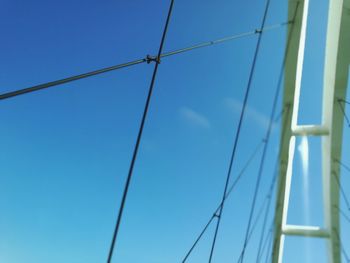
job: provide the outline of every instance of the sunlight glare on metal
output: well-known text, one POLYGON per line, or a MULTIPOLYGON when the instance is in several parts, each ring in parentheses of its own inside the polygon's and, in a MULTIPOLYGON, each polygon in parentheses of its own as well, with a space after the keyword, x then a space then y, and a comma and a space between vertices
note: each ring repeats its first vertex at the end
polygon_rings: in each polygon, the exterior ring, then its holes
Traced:
MULTIPOLYGON (((298 147, 298 150, 301 158, 302 172, 303 203, 304 215, 304 220, 305 224, 310 224, 310 211, 309 180, 309 144, 308 137, 306 136, 302 136, 301 141, 298 147)), ((311 262, 311 253, 312 253, 310 245, 309 239, 305 239, 305 262, 311 262)))

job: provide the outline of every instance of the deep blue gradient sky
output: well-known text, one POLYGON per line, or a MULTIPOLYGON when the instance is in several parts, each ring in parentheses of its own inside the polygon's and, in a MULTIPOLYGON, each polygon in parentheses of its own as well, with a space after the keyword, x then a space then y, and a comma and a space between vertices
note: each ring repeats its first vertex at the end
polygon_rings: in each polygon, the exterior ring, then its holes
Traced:
MULTIPOLYGON (((86 79, 0 102, 1 131, 0 136, 0 263, 97 263, 106 261, 108 251, 141 115, 154 64, 137 66, 86 79)), ((243 94, 247 82, 257 38, 255 36, 163 59, 160 65, 154 93, 118 239, 114 262, 131 263, 163 263, 180 262, 196 237, 220 202, 243 94)), ((2 0, 0 12, 1 54, 0 87, 1 93, 140 58, 157 52, 169 2, 160 0, 84 1, 2 0)), ((164 51, 168 51, 198 43, 258 28, 262 17, 265 1, 210 0, 176 0, 164 51)), ((265 134, 285 47, 286 30, 281 28, 264 34, 253 83, 233 171, 235 177, 265 134)), ((311 0, 310 17, 301 103, 300 124, 320 123, 321 110, 323 57, 328 1, 311 0)), ((241 251, 260 158, 260 154, 253 162, 234 193, 228 199, 223 216, 214 258, 214 262, 235 262, 241 251)), ((310 224, 322 225, 322 196, 320 180, 320 139, 310 139, 310 224)), ((308 247, 313 250, 311 262, 326 262, 324 241, 314 240, 307 242, 300 238, 287 238, 285 262, 305 262, 308 247)), ((289 219, 290 224, 305 223, 300 158, 296 150, 295 169, 289 219)), ((279 145, 280 123, 275 122, 257 206, 262 204, 272 178, 279 145)), ((266 25, 287 21, 287 1, 272 0, 266 25)), ((207 262, 209 247, 214 228, 211 227, 188 262, 207 262)), ((261 224, 248 247, 246 263, 255 260, 261 224)), ((350 164, 348 148, 344 146, 344 162, 350 164)), ((344 172, 344 185, 350 185, 350 175, 344 172)), ((345 129, 345 145, 349 145, 349 129, 345 129)), ((344 233, 350 229, 349 224, 343 221, 344 233)), ((344 245, 350 246, 349 237, 344 236, 344 245)))

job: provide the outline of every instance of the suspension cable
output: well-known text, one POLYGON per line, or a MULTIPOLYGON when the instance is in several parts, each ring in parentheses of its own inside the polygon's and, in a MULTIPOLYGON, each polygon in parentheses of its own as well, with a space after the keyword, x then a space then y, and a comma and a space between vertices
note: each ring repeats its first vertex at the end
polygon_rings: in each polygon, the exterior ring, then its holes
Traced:
MULTIPOLYGON (((272 197, 272 193, 274 188, 276 184, 278 172, 278 161, 279 159, 277 158, 274 171, 275 169, 274 175, 271 182, 269 189, 265 197, 262 205, 257 214, 258 214, 257 218, 260 217, 263 211, 262 208, 264 208, 266 203, 266 206, 263 224, 264 225, 266 224, 267 218, 266 213, 267 215, 269 210, 272 197)), ((258 222, 256 219, 253 223, 247 238, 247 246, 249 242, 252 235, 254 231, 257 226, 258 222)), ((237 261, 237 262, 241 262, 244 252, 244 248, 243 248, 237 261)))
MULTIPOLYGON (((297 2, 294 12, 290 30, 287 39, 287 44, 284 55, 281 67, 280 69, 278 81, 271 113, 271 121, 275 113, 275 109, 279 95, 281 91, 282 83, 286 64, 291 42, 290 40, 294 29, 294 23, 297 12, 299 5, 297 2)), ((262 244, 263 240, 270 207, 272 199, 272 196, 269 196, 268 208, 266 210, 263 224, 260 237, 258 249, 256 259, 256 263, 258 263, 261 254, 262 244)), ((263 171, 263 164, 265 160, 265 156, 262 156, 261 163, 261 168, 259 172, 258 181, 263 171)), ((268 142, 270 135, 271 131, 271 127, 269 127, 267 132, 266 139, 268 142)), ((264 155, 268 146, 268 143, 265 144, 264 155)), ((283 129, 285 130, 286 126, 286 122, 287 118, 286 117, 283 129)), ((278 167, 275 175, 277 180, 278 167)), ((282 134, 282 142, 283 140, 285 134, 282 134)), ((259 187, 257 183, 256 192, 259 187)), ((271 185, 270 188, 271 189, 275 186, 271 185)), ((289 114, 289 106, 288 109, 288 116, 289 114)), ((254 206, 254 200, 252 205, 254 206)), ((243 263, 243 256, 242 261, 243 263)), ((272 125, 272 123, 269 124, 272 125)))
POLYGON ((349 172, 350 172, 350 167, 349 167, 339 160, 334 160, 337 162, 346 170, 349 172))
MULTIPOLYGON (((274 188, 277 181, 278 174, 279 172, 278 165, 280 153, 279 153, 276 161, 275 170, 275 174, 269 188, 270 189, 268 195, 265 197, 268 199, 268 203, 267 208, 265 211, 264 221, 263 224, 260 237, 258 250, 256 262, 259 262, 260 255, 262 255, 261 249, 263 237, 265 232, 265 229, 272 199, 272 192, 274 188)), ((282 126, 282 130, 284 131, 281 136, 281 141, 283 141, 285 136, 285 132, 287 124, 287 120, 290 112, 290 105, 286 105, 284 110, 286 115, 284 119, 285 119, 284 122, 282 126)), ((252 230, 254 228, 254 224, 253 226, 252 230)))
POLYGON ((348 198, 343 187, 342 186, 338 175, 334 174, 335 179, 338 186, 340 190, 340 192, 344 200, 348 210, 350 211, 350 203, 348 198))
POLYGON ((342 105, 342 101, 343 103, 347 103, 347 102, 341 99, 338 99, 338 104, 343 114, 345 119, 348 126, 349 128, 350 126, 350 122, 349 118, 346 113, 345 111, 345 107, 342 105))
POLYGON ((273 239, 273 220, 272 223, 264 242, 263 241, 263 245, 261 251, 261 255, 260 253, 261 257, 260 258, 259 257, 257 261, 258 263, 260 262, 263 255, 264 255, 266 248, 267 250, 267 255, 269 252, 269 248, 270 244, 273 239))
MULTIPOLYGON (((253 153, 248 160, 244 167, 239 174, 228 190, 225 199, 226 200, 234 189, 236 185, 244 174, 245 171, 248 167, 250 163, 254 158, 265 141, 263 139, 258 145, 253 153)), ((222 201, 207 223, 186 255, 182 262, 184 263, 188 258, 195 247, 211 223, 217 215, 217 213, 222 205, 222 201)), ((258 224, 259 220, 261 217, 268 200, 272 193, 272 190, 270 190, 261 206, 254 221, 254 222, 248 237, 248 241, 249 241, 254 232, 255 229, 258 224)), ((277 115, 274 122, 277 122, 283 115, 281 114, 288 114, 289 112, 289 106, 287 105, 286 109, 283 109, 280 114, 277 115)), ((277 178, 277 174, 275 172, 275 174, 274 178, 270 185, 273 185, 277 178)), ((276 166, 277 168, 277 164, 276 162, 276 166)))
POLYGON ((339 99, 340 101, 346 104, 349 104, 350 106, 350 102, 344 99, 339 99))
POLYGON ((274 228, 272 228, 272 234, 271 239, 269 243, 269 245, 267 249, 267 255, 266 253, 265 263, 268 263, 270 257, 272 253, 270 253, 273 243, 273 238, 274 228))
POLYGON ((234 160, 239 138, 244 116, 252 82, 255 71, 256 64, 261 45, 261 41, 263 33, 263 29, 265 25, 267 14, 270 4, 270 0, 267 0, 259 32, 255 51, 251 67, 248 81, 244 97, 243 103, 239 120, 238 125, 236 132, 231 156, 227 174, 226 179, 222 200, 222 205, 219 211, 217 219, 215 231, 212 243, 209 259, 209 263, 211 263, 215 247, 216 241, 217 236, 221 220, 222 210, 223 212, 225 202, 225 198, 230 179, 231 175, 231 172, 234 160))
MULTIPOLYGON (((225 199, 226 200, 230 195, 233 191, 251 163, 254 159, 261 148, 262 146, 263 141, 261 141, 257 146, 250 156, 242 169, 238 175, 236 179, 232 184, 227 192, 225 199)), ((207 230, 209 226, 216 217, 219 210, 222 205, 222 201, 218 207, 217 207, 207 223, 202 230, 189 250, 182 261, 184 263, 188 258, 204 234, 207 230)))
POLYGON ((170 0, 170 4, 165 24, 159 48, 157 57, 154 62, 155 64, 153 73, 149 89, 147 98, 144 109, 142 118, 139 129, 138 134, 133 152, 132 158, 130 164, 129 170, 126 182, 124 187, 123 194, 118 214, 114 232, 110 247, 107 263, 111 263, 112 258, 119 229, 123 213, 129 187, 133 173, 133 171, 137 156, 139 147, 141 140, 146 119, 153 91, 159 64, 160 62, 160 58, 167 33, 168 27, 172 12, 174 3, 174 0, 170 0))
MULTIPOLYGON (((146 57, 120 64, 100 69, 77 75, 33 86, 13 91, 1 94, 0 95, 0 100, 8 99, 14 97, 25 94, 45 89, 56 86, 75 81, 86 78, 121 69, 144 63, 150 63, 157 57, 148 55, 146 57)), ((203 42, 198 44, 168 52, 161 54, 160 58, 168 57, 171 56, 206 47, 247 37, 255 35, 260 33, 258 29, 257 29, 243 33, 236 34, 221 38, 211 41, 203 42)), ((263 30, 264 32, 283 27, 291 22, 284 22, 265 27, 263 30)))
POLYGON ((342 216, 343 216, 346 221, 348 221, 349 224, 350 222, 350 217, 344 212, 346 211, 344 211, 339 207, 337 205, 337 208, 342 216))
MULTIPOLYGON (((275 95, 271 112, 269 126, 266 135, 266 143, 264 146, 263 152, 261 160, 257 179, 255 187, 254 194, 249 217, 247 227, 245 240, 243 246, 243 250, 242 252, 241 263, 245 262, 244 261, 244 257, 247 244, 247 238, 251 225, 251 221, 255 210, 256 202, 259 190, 265 162, 268 146, 268 142, 270 138, 272 127, 273 116, 274 116, 276 110, 278 98, 280 91, 282 79, 282 74, 280 74, 280 76, 275 95)), ((282 64, 282 69, 284 67, 286 59, 286 54, 285 54, 283 63, 282 64)), ((264 224, 262 234, 264 233, 265 226, 264 224)), ((280 72, 283 73, 283 69, 280 72)), ((294 18, 296 13, 295 11, 294 18)), ((268 209, 267 212, 268 214, 268 209)), ((267 219, 267 214, 266 217, 267 219)))
POLYGON ((256 263, 258 263, 261 255, 263 254, 262 249, 263 240, 265 232, 265 230, 269 213, 272 199, 272 191, 277 180, 277 177, 278 171, 277 169, 275 176, 274 180, 273 178, 273 183, 270 187, 269 195, 267 196, 268 200, 268 204, 266 209, 265 212, 262 229, 261 232, 259 243, 256 260, 256 263))
MULTIPOLYGON (((262 146, 264 142, 263 138, 259 144, 258 144, 246 163, 240 172, 239 172, 237 177, 229 188, 226 195, 225 200, 228 198, 242 177, 245 173, 246 170, 255 157, 262 146)), ((204 234, 207 230, 209 226, 217 216, 217 212, 218 212, 222 204, 222 200, 221 202, 212 215, 205 226, 204 226, 202 230, 191 247, 182 261, 182 263, 186 262, 186 261, 204 234)), ((283 109, 282 110, 277 116, 274 121, 274 122, 278 122, 279 120, 287 110, 283 109)), ((262 209, 264 208, 264 204, 263 204, 260 209, 255 221, 257 223, 260 217, 261 212, 262 214, 262 209)), ((254 232, 253 231, 255 227, 253 227, 251 232, 254 232)))
MULTIPOLYGON (((350 211, 350 202, 345 192, 344 188, 343 188, 339 179, 339 176, 336 174, 334 174, 336 180, 336 184, 337 183, 340 190, 340 192, 344 200, 348 210, 350 211)), ((340 161, 339 160, 335 160, 335 162, 337 162, 339 164, 349 172, 350 172, 350 168, 348 167, 340 161)))
POLYGON ((350 262, 350 258, 347 253, 342 243, 342 240, 340 236, 338 231, 334 230, 336 234, 339 241, 342 253, 345 258, 347 263, 349 263, 350 262))
MULTIPOLYGON (((266 223, 266 219, 270 206, 270 204, 272 200, 272 193, 277 181, 278 171, 279 153, 275 163, 274 175, 270 184, 269 190, 266 195, 264 199, 263 203, 260 209, 258 210, 258 214, 257 218, 260 217, 261 213, 262 213, 261 209, 263 208, 265 203, 267 202, 267 206, 265 212, 264 222, 263 225, 267 224, 266 223)), ((282 126, 283 131, 287 130, 285 128, 287 124, 287 120, 290 112, 290 106, 286 105, 284 110, 283 111, 285 115, 284 120, 285 118, 285 120, 282 126)), ((253 233, 257 225, 258 221, 259 220, 255 220, 252 225, 250 232, 247 239, 247 246, 253 233)), ((243 248, 237 261, 238 262, 242 261, 243 250, 243 248)), ((284 135, 285 137, 285 132, 283 132, 281 136, 283 141, 284 135)))
MULTIPOLYGON (((263 215, 264 209, 267 204, 267 199, 264 199, 264 200, 259 210, 258 211, 257 215, 255 219, 252 227, 248 236, 248 241, 250 241, 251 237, 252 237, 258 224, 260 220, 262 215, 263 215)), ((241 252, 239 257, 237 261, 238 262, 242 261, 241 260, 242 254, 242 252, 241 252)))
MULTIPOLYGON (((266 208, 268 204, 268 200, 267 195, 263 202, 259 210, 258 211, 257 215, 252 225, 252 227, 248 236, 248 243, 251 239, 251 238, 253 235, 262 215, 263 215, 264 209, 265 208, 265 212, 267 208, 266 208)), ((237 261, 238 262, 240 262, 242 257, 242 251, 241 251, 240 255, 237 261)))

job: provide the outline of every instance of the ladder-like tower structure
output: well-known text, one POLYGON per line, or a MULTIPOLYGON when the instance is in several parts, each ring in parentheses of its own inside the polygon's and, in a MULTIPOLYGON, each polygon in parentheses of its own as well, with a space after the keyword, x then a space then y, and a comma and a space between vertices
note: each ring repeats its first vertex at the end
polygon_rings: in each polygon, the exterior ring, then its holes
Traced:
POLYGON ((329 263, 341 263, 341 249, 339 217, 339 186, 337 182, 340 175, 340 168, 337 160, 341 159, 343 124, 344 117, 338 102, 345 98, 348 81, 350 56, 350 0, 329 0, 327 35, 326 39, 323 93, 322 124, 298 125, 299 99, 301 91, 301 82, 303 70, 304 50, 306 39, 306 33, 308 17, 309 0, 289 0, 289 19, 295 21, 288 27, 290 44, 286 61, 283 106, 288 107, 290 114, 285 114, 283 123, 287 124, 281 134, 285 134, 281 140, 280 147, 280 165, 276 207, 274 241, 272 259, 272 263, 282 263, 285 237, 291 235, 312 238, 322 238, 327 240, 329 263), (318 136, 322 138, 322 176, 319 177, 322 182, 323 188, 324 226, 289 225, 287 221, 290 192, 293 172, 292 168, 295 149, 295 141, 298 136, 318 136))

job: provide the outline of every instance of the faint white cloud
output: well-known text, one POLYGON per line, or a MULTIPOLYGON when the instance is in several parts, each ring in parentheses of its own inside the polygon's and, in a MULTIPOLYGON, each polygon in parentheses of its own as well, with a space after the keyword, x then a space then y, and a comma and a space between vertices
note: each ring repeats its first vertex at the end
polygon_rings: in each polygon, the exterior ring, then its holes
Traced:
POLYGON ((211 125, 208 119, 203 115, 199 113, 188 107, 181 107, 179 111, 181 116, 188 122, 191 124, 204 128, 210 128, 211 125))
MULTIPOLYGON (((247 104, 245 115, 246 113, 246 118, 249 119, 259 125, 259 126, 264 129, 268 129, 267 128, 269 124, 269 117, 258 111, 252 107, 248 105, 247 104)), ((243 105, 242 102, 238 101, 237 99, 231 98, 225 98, 224 101, 224 105, 229 109, 235 113, 240 114, 243 105)), ((278 124, 274 122, 272 126, 272 129, 276 128, 278 124)))

